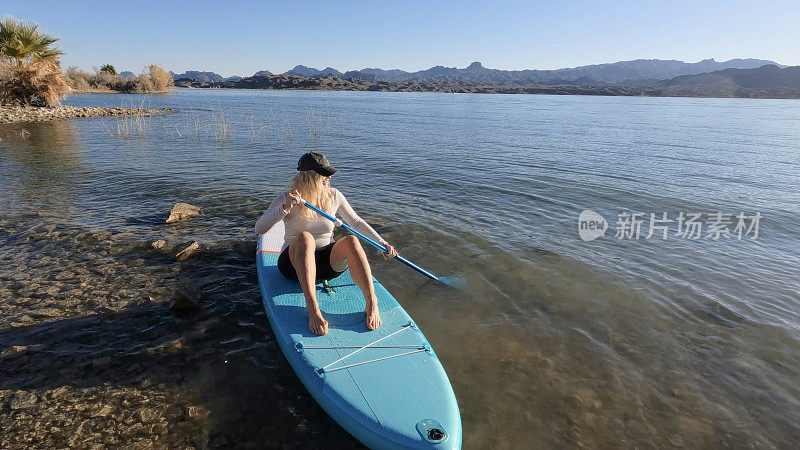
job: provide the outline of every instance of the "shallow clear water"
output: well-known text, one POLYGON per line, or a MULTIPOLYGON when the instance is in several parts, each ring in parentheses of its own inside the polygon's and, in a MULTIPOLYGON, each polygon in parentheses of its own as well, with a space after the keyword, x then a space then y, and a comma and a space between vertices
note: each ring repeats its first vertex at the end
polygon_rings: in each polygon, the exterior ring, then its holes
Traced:
MULTIPOLYGON (((303 446, 321 440, 356 445, 315 406, 280 355, 262 313, 252 257, 255 220, 293 174, 300 153, 322 150, 339 170, 331 184, 406 257, 438 274, 466 274, 471 292, 463 294, 432 284, 405 266, 371 255, 375 274, 422 327, 446 367, 462 410, 466 448, 538 446, 728 446, 789 447, 800 438, 800 242, 799 238, 800 102, 776 100, 273 91, 180 91, 170 96, 80 95, 65 102, 77 106, 138 105, 175 108, 179 112, 141 120, 106 117, 0 127, 0 225, 5 230, 0 257, 0 350, 29 341, 66 361, 70 358, 48 338, 77 326, 95 328, 104 344, 72 358, 87 362, 125 347, 182 340, 181 362, 169 361, 178 377, 164 376, 165 391, 184 392, 211 412, 202 429, 213 446, 232 442, 303 446), (682 213, 716 213, 738 214, 761 214, 758 238, 681 239, 673 221, 667 239, 646 238, 651 212, 674 220, 682 213), (187 320, 162 307, 141 319, 163 329, 140 338, 123 333, 128 321, 80 323, 88 314, 137 312, 142 298, 168 303, 177 278, 190 278, 203 293, 203 309, 187 320), (587 243, 578 237, 578 216, 583 209, 595 210, 610 223, 605 236, 587 243), (170 250, 194 239, 202 245, 200 255, 182 264, 148 246, 155 239, 166 239, 170 250), (614 238, 619 213, 645 212, 640 240, 614 238), (199 205, 205 214, 174 227, 162 222, 176 200, 199 205), (298 432, 291 440, 282 435, 287 425, 298 432), (93 293, 69 285, 88 281, 93 293)), ((72 385, 134 385, 166 361, 130 355, 142 369, 134 377, 107 370, 73 377, 72 385)), ((56 379, 30 383, 30 360, 0 381, 0 389, 49 389, 60 385, 56 379)), ((63 340, 78 346, 80 338, 69 334, 63 340)))

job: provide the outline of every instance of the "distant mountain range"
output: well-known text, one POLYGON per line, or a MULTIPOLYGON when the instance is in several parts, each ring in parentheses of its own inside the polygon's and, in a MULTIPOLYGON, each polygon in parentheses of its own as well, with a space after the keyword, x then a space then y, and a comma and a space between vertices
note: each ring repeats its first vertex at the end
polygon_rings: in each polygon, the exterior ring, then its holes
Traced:
POLYGON ((343 78, 354 78, 375 81, 421 81, 499 83, 531 83, 553 85, 603 85, 624 86, 650 84, 654 81, 672 78, 676 76, 702 73, 729 68, 749 69, 776 63, 772 61, 751 59, 736 59, 720 63, 710 59, 694 63, 689 63, 673 60, 637 60, 553 70, 502 70, 485 68, 478 62, 474 62, 464 69, 451 68, 440 66, 412 73, 396 70, 368 69, 346 72, 343 78))
POLYGON ((239 81, 243 77, 235 76, 225 78, 220 75, 213 72, 201 71, 190 71, 180 74, 176 74, 170 71, 170 73, 174 80, 187 79, 209 83, 228 81, 239 81))
POLYGON ((343 73, 337 70, 330 67, 320 70, 314 68, 310 68, 302 65, 297 65, 292 69, 284 73, 283 75, 290 75, 306 77, 313 78, 317 78, 329 76, 335 76, 333 77, 343 78, 343 73))
POLYGON ((782 68, 775 65, 766 65, 761 67, 752 69, 728 69, 700 74, 679 76, 653 84, 650 88, 655 95, 672 95, 672 93, 683 96, 746 97, 775 98, 800 98, 800 66, 782 68))
MULTIPOLYGON (((665 80, 680 76, 707 73, 727 69, 752 69, 767 65, 782 67, 773 61, 756 59, 733 59, 722 63, 709 58, 696 63, 688 63, 676 60, 640 59, 636 60, 552 70, 505 70, 485 68, 480 62, 474 62, 464 69, 440 66, 414 72, 408 72, 396 69, 386 70, 375 68, 368 68, 343 73, 330 67, 321 70, 301 65, 296 66, 282 75, 318 78, 331 76, 344 79, 392 82, 419 82, 492 83, 496 84, 511 83, 523 84, 568 85, 648 86, 660 80, 665 80)), ((173 74, 174 80, 187 79, 209 83, 241 80, 241 76, 225 78, 212 72, 188 71, 182 74, 173 74)), ((257 72, 254 76, 272 76, 271 72, 265 70, 257 72)))
POLYGON ((800 66, 781 68, 775 65, 766 65, 758 68, 745 70, 739 69, 727 69, 713 72, 687 76, 680 76, 664 81, 658 84, 668 87, 683 86, 719 86, 726 85, 757 89, 800 89, 800 66))
POLYGON ((208 82, 180 79, 175 81, 176 86, 194 88, 269 89, 342 90, 367 91, 417 92, 535 94, 641 96, 726 97, 776 98, 800 98, 800 66, 782 68, 776 65, 765 65, 760 67, 748 69, 726 69, 705 73, 678 76, 665 80, 656 80, 638 85, 631 84, 626 86, 588 82, 584 84, 572 84, 559 81, 550 84, 533 82, 488 82, 454 81, 450 78, 440 81, 417 80, 397 81, 373 81, 354 78, 344 78, 332 76, 312 77, 287 74, 249 77, 236 81, 208 82))

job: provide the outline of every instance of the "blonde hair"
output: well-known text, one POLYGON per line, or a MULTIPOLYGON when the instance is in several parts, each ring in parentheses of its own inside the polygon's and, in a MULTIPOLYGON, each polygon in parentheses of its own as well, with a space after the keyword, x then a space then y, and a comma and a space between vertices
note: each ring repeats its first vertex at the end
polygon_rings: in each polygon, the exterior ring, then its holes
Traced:
MULTIPOLYGON (((295 189, 300 192, 302 198, 307 201, 326 212, 330 212, 332 203, 333 195, 329 187, 323 184, 324 177, 313 170, 307 170, 305 171, 299 171, 292 179, 289 184, 289 189, 295 189)), ((305 218, 311 220, 316 218, 318 214, 309 208, 304 207, 300 210, 300 214, 305 218)))

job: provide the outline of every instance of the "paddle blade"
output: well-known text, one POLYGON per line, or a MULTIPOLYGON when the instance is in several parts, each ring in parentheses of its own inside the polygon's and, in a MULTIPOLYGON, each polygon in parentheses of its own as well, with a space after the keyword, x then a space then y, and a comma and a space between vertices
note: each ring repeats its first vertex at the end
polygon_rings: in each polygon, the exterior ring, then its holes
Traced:
POLYGON ((462 277, 452 276, 445 276, 441 277, 438 277, 437 280, 443 283, 460 290, 466 290, 468 286, 467 279, 462 277))

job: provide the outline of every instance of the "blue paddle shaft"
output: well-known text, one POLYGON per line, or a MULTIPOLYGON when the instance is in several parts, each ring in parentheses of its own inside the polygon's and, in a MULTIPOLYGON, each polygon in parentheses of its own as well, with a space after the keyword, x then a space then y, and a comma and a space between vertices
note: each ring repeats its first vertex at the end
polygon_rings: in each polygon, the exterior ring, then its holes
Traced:
MULTIPOLYGON (((369 244, 384 253, 388 253, 388 249, 383 245, 366 236, 345 223, 328 214, 315 206, 303 200, 302 201, 303 205, 313 210, 324 217, 349 231, 365 242, 369 244)), ((411 268, 428 277, 435 280, 441 281, 438 277, 401 256, 397 254, 394 258, 405 264, 411 268)))

